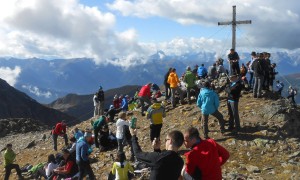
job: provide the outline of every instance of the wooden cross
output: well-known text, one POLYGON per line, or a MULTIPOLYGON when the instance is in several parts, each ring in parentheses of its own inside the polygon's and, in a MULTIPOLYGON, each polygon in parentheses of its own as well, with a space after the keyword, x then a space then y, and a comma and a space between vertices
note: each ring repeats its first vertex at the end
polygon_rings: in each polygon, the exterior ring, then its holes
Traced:
POLYGON ((251 24, 251 20, 237 21, 236 20, 236 6, 233 6, 233 19, 232 21, 224 22, 218 22, 218 25, 232 25, 232 48, 235 49, 236 45, 236 25, 239 24, 251 24))

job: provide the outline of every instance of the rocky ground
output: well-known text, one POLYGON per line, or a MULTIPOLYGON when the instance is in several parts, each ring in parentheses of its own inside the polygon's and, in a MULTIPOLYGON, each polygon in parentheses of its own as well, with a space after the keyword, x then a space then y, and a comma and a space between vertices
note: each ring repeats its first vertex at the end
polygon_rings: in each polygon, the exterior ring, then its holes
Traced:
MULTIPOLYGON (((273 100, 273 95, 260 99, 256 99, 252 98, 251 94, 243 93, 239 106, 242 129, 240 134, 234 136, 229 133, 223 135, 218 131, 219 127, 216 119, 212 117, 209 118, 209 126, 210 132, 209 136, 229 150, 231 156, 227 163, 222 168, 224 179, 300 179, 300 145, 299 141, 300 133, 299 129, 300 125, 300 109, 290 107, 285 99, 273 100)), ((19 134, 11 135, 0 138, 0 150, 8 143, 12 143, 17 154, 17 163, 22 166, 27 163, 34 164, 45 161, 48 155, 55 152, 52 148, 52 143, 49 130, 45 130, 19 134)), ((191 105, 185 105, 179 106, 174 109, 169 105, 166 106, 168 116, 164 119, 164 123, 161 135, 163 140, 168 131, 175 129, 183 130, 190 126, 195 126, 200 128, 201 124, 199 120, 200 113, 195 103, 191 105)), ((91 156, 93 169, 98 179, 106 179, 111 168, 112 162, 111 155, 116 155, 116 150, 99 153, 96 149, 91 156)), ((138 118, 138 135, 140 138, 139 142, 145 151, 151 151, 149 136, 149 122, 137 112, 131 113, 138 118)), ((220 112, 228 119, 225 95, 221 93, 220 95, 221 103, 220 112)), ((90 126, 90 119, 76 126, 83 129, 90 126)), ((59 145, 61 149, 63 145, 63 139, 59 139, 59 145)), ((0 173, 0 179, 3 179, 4 168, 0 173)), ((115 131, 115 124, 110 125, 111 130, 115 131)), ((129 149, 125 148, 129 156, 129 149)), ((4 163, 2 157, 0 163, 4 163)), ((11 175, 12 179, 17 176, 11 175)), ((74 128, 70 126, 69 130, 74 128)))

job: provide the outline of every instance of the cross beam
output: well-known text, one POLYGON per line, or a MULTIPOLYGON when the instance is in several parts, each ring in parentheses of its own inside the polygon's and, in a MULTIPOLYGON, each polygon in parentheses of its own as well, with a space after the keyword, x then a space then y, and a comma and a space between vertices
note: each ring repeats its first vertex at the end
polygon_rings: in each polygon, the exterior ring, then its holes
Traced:
POLYGON ((236 20, 236 6, 233 6, 233 17, 232 21, 224 22, 218 22, 218 25, 232 25, 232 48, 235 49, 236 45, 236 25, 239 24, 251 24, 251 20, 237 21, 236 20))

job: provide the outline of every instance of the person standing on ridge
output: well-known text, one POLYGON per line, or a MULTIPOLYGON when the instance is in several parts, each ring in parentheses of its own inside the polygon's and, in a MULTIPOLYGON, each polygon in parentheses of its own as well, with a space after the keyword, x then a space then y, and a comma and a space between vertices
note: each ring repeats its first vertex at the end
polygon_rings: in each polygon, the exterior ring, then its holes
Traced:
POLYGON ((99 114, 98 114, 99 116, 104 115, 104 100, 105 102, 104 96, 104 92, 102 86, 99 86, 99 90, 98 90, 97 94, 99 109, 99 114))
POLYGON ((168 78, 170 73, 172 69, 173 68, 169 68, 168 72, 165 74, 164 78, 165 92, 165 100, 169 99, 171 97, 171 93, 170 84, 168 82, 168 78))
POLYGON ((186 147, 191 149, 190 151, 184 154, 186 158, 186 163, 182 174, 184 179, 207 180, 222 180, 222 174, 221 167, 229 158, 229 153, 227 150, 212 139, 204 140, 200 138, 198 130, 194 127, 190 127, 185 131, 184 136, 184 143, 186 147))
POLYGON ((238 53, 234 50, 236 49, 231 48, 233 49, 230 49, 230 53, 228 55, 228 61, 230 64, 230 73, 231 75, 235 74, 240 75, 240 71, 239 62, 240 59, 238 53))
POLYGON ((95 93, 93 97, 94 111, 94 118, 96 118, 99 114, 99 103, 97 95, 97 93, 95 93))
POLYGON ((219 103, 219 98, 217 94, 212 90, 210 88, 210 82, 206 81, 204 84, 204 86, 200 91, 197 101, 197 105, 200 109, 202 114, 203 126, 204 135, 205 139, 208 139, 209 138, 208 133, 209 132, 208 125, 208 118, 210 114, 217 118, 219 122, 221 133, 224 133, 225 131, 225 127, 224 129, 225 123, 225 121, 222 114, 218 111, 219 103))
POLYGON ((230 86, 224 91, 226 91, 228 95, 227 100, 227 104, 229 115, 229 130, 235 130, 235 132, 238 132, 240 129, 240 121, 238 107, 239 100, 242 88, 242 86, 238 76, 236 75, 232 75, 234 76, 230 76, 230 86))
POLYGON ((284 87, 284 85, 282 81, 281 83, 278 79, 276 82, 276 87, 277 91, 275 92, 279 93, 277 94, 281 96, 282 91, 284 87))
POLYGON ((262 86, 264 75, 264 66, 263 53, 262 55, 261 53, 256 55, 260 58, 258 58, 254 60, 251 66, 252 71, 253 69, 254 75, 254 79, 253 96, 255 98, 261 98, 262 96, 262 86))
POLYGON ((23 180, 23 179, 20 168, 18 164, 14 164, 15 158, 16 158, 16 154, 12 149, 12 144, 7 144, 6 146, 6 150, 5 150, 3 155, 4 157, 4 161, 5 175, 4 180, 9 180, 9 177, 11 173, 11 170, 14 169, 16 170, 18 177, 19 180, 23 180))
POLYGON ((173 68, 168 78, 168 83, 170 84, 171 92, 171 99, 172 107, 174 108, 176 107, 175 94, 177 92, 179 93, 180 97, 180 104, 183 104, 183 95, 181 90, 179 86, 178 86, 180 82, 178 77, 176 73, 176 69, 174 68, 173 68))
POLYGON ((188 103, 191 104, 191 90, 194 90, 196 93, 196 98, 198 94, 197 92, 199 91, 195 88, 197 88, 195 82, 197 80, 195 74, 191 72, 191 68, 189 66, 186 68, 186 72, 183 80, 186 84, 187 90, 187 95, 188 103))
POLYGON ((290 99, 291 97, 291 102, 292 106, 296 107, 297 105, 295 101, 294 96, 298 94, 297 93, 296 89, 295 89, 291 86, 289 86, 288 94, 289 94, 287 97, 287 99, 290 99))
POLYGON ((58 136, 62 136, 63 137, 65 142, 65 146, 68 146, 68 139, 66 131, 66 124, 64 120, 60 121, 62 122, 57 123, 54 129, 52 130, 52 134, 54 146, 54 150, 57 151, 57 140, 58 136))
POLYGON ((151 120, 150 121, 150 138, 151 142, 153 142, 154 138, 159 139, 160 139, 160 134, 162 126, 164 116, 165 118, 166 116, 165 108, 160 104, 162 103, 158 103, 156 99, 153 99, 153 104, 148 108, 147 113, 147 119, 151 120))

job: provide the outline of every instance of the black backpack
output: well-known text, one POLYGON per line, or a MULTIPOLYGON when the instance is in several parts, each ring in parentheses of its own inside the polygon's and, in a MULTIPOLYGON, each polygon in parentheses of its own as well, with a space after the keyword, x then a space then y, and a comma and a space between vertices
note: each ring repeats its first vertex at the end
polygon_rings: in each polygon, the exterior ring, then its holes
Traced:
POLYGON ((264 75, 265 70, 263 64, 263 60, 259 59, 257 61, 257 74, 260 75, 264 75))

